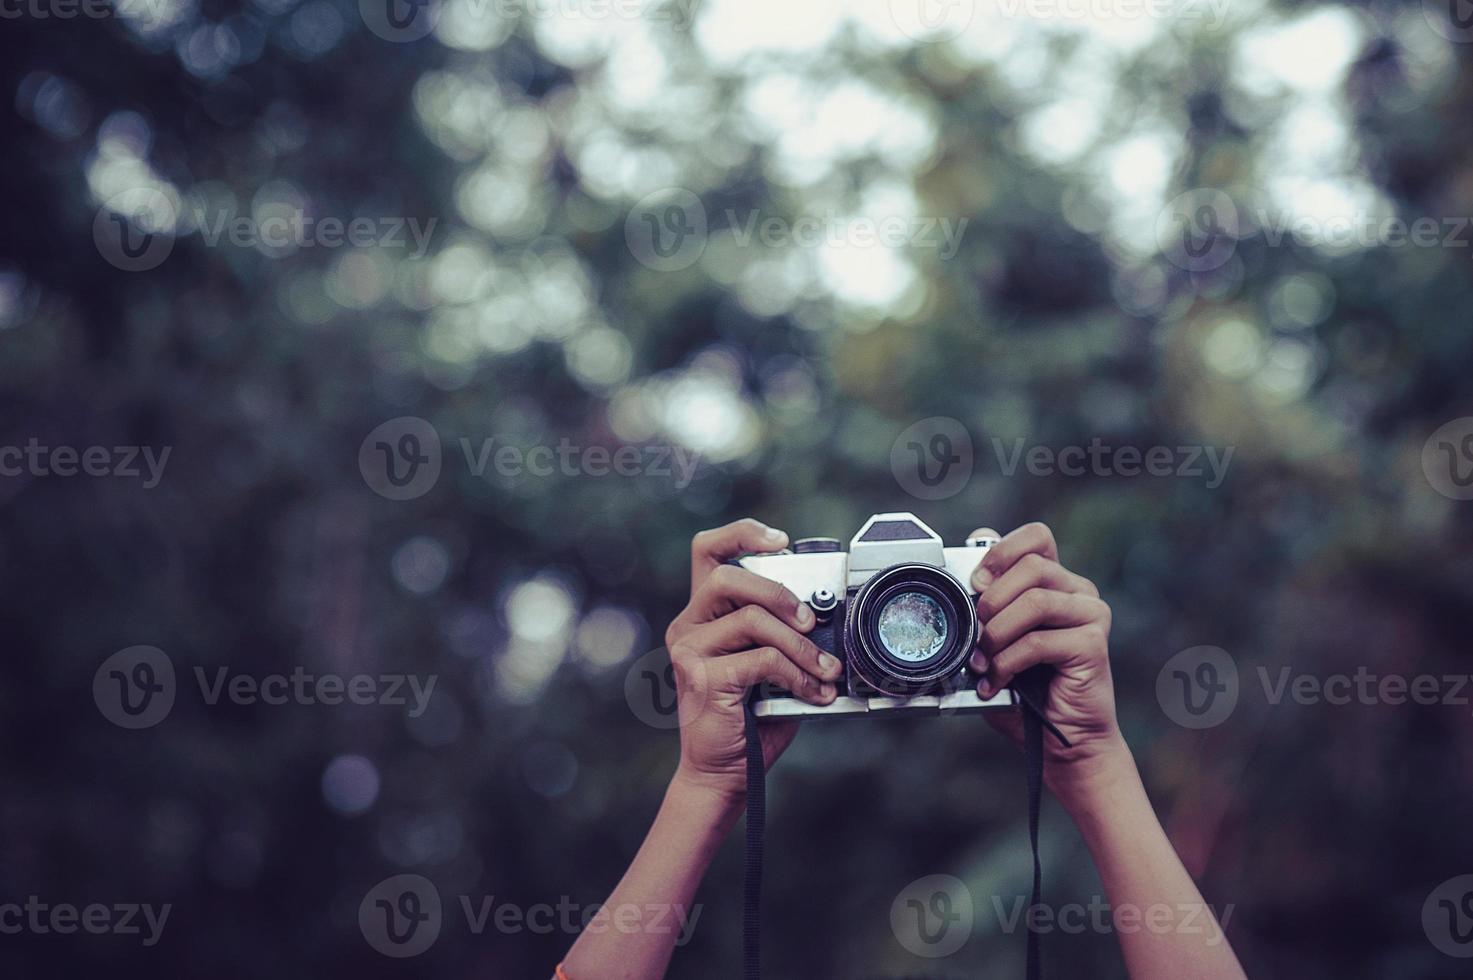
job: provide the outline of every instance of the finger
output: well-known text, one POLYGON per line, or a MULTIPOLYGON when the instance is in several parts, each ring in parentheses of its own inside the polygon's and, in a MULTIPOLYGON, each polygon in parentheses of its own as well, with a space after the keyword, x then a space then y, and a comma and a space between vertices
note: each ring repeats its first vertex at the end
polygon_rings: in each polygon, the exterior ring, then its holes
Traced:
POLYGON ((993 657, 1029 632, 1043 628, 1049 629, 1079 626, 1097 622, 1109 622, 1109 607, 1100 599, 1082 594, 1061 592, 1042 588, 1032 588, 1025 591, 983 624, 977 650, 973 655, 974 669, 978 669, 978 658, 993 657))
POLYGON ((776 552, 787 546, 788 538, 785 532, 767 526, 753 519, 746 518, 721 527, 700 532, 693 537, 691 548, 691 590, 693 595, 713 569, 729 560, 747 553, 776 552))
POLYGON ((1098 597, 1098 590, 1089 580, 1066 569, 1057 562, 1037 553, 1029 553, 1021 558, 982 592, 977 601, 978 616, 983 622, 989 620, 1030 588, 1043 588, 1098 597))
POLYGON ((706 668, 714 674, 721 689, 733 693, 743 693, 756 684, 773 684, 813 704, 828 704, 835 699, 837 692, 834 684, 822 681, 801 669, 779 648, 767 646, 705 661, 706 668))
POLYGON ((799 668, 823 680, 836 680, 842 672, 838 659, 823 651, 807 637, 788 626, 764 609, 756 606, 747 606, 737 611, 695 628, 684 639, 682 644, 709 656, 738 652, 761 646, 770 646, 779 650, 799 668))
POLYGON ((758 606, 767 610, 791 627, 807 633, 815 624, 816 619, 811 609, 781 583, 736 566, 724 564, 713 569, 677 619, 683 625, 692 626, 711 621, 746 606, 758 606))
POLYGON ((1039 664, 1065 666, 1086 661, 1100 645, 1099 630, 1094 626, 1082 626, 1069 629, 1041 630, 1030 632, 995 655, 992 660, 991 668, 978 685, 978 694, 984 697, 990 697, 1009 686, 1017 674, 1039 664))
POLYGON ((1034 522, 1018 528, 990 547, 972 575, 972 584, 979 592, 998 578, 1026 554, 1037 553, 1048 559, 1057 560, 1058 556, 1056 544, 1051 530, 1045 524, 1034 522))

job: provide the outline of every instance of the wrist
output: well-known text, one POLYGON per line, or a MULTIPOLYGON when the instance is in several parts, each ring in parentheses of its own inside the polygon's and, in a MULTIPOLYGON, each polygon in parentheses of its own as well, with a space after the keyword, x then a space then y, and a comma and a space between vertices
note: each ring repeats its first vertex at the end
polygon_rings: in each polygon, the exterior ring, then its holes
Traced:
POLYGON ((1140 786, 1139 774, 1129 748, 1118 731, 1110 738, 1065 762, 1046 765, 1044 773, 1045 782, 1051 792, 1076 822, 1084 815, 1099 808, 1109 800, 1140 786))
POLYGON ((667 789, 665 805, 674 807, 717 828, 724 834, 733 825, 745 806, 745 787, 738 787, 723 779, 714 779, 710 775, 691 771, 682 766, 678 768, 667 789))

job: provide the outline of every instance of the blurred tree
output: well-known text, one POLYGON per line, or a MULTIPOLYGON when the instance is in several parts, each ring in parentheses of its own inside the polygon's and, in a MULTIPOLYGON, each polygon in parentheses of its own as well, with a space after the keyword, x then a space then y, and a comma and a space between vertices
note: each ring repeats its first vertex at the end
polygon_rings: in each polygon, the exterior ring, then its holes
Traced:
MULTIPOLYGON (((1459 976, 1421 931, 1422 902, 1448 876, 1468 871, 1470 729, 1459 706, 1273 704, 1260 677, 1467 673, 1469 512, 1423 476, 1428 435, 1469 410, 1469 46, 1433 7, 1186 5, 1163 17, 1049 15, 1026 5, 974 9, 963 31, 924 32, 893 5, 658 5, 636 18, 588 5, 423 4, 400 35, 366 2, 263 0, 239 7, 157 0, 63 20, 55 0, 0 23, 7 177, 0 187, 0 446, 169 447, 160 481, 10 473, 0 479, 0 623, 9 646, 0 703, 7 754, 0 808, 0 899, 174 903, 164 941, 146 949, 129 937, 0 936, 5 975, 542 976, 570 938, 471 932, 457 900, 596 903, 618 877, 673 766, 677 740, 631 711, 629 672, 681 603, 690 533, 747 513, 802 534, 850 535, 870 511, 911 508, 953 541, 976 525, 1044 520, 1112 602, 1121 717, 1176 840, 1255 976, 1459 976), (206 703, 195 680, 234 673, 407 673, 438 678, 430 709, 206 703), (378 955, 358 932, 357 906, 375 882, 406 870, 432 878, 448 909, 440 941, 408 964, 378 955), (176 707, 157 728, 127 732, 107 722, 86 692, 103 659, 137 643, 165 650, 179 675, 176 707), (1228 462, 1225 478, 1042 474, 1006 466, 1016 448, 1086 446, 1209 448, 1228 462), (1238 663, 1241 703, 1229 722, 1202 733, 1173 725, 1154 696, 1162 663, 1199 643, 1226 647, 1238 663), (911 497, 890 462, 900 432, 939 415, 970 432, 972 478, 948 500, 911 497), (358 458, 370 432, 410 415, 438 434, 442 475, 425 493, 388 500, 358 458), (494 453, 564 443, 582 452, 575 474, 503 474, 494 453), (641 476, 596 476, 588 448, 640 447, 641 476), (669 446, 702 458, 690 483, 647 471, 669 446), (1431 244, 1387 239, 1388 221, 1434 221, 1431 244), (327 226, 368 220, 369 244, 334 248, 327 226), (300 240, 235 242, 300 216, 300 240), (146 242, 168 253, 149 269, 132 260, 146 242)), ((942 973, 1019 973, 1023 945, 995 911, 1028 891, 1020 763, 989 731, 955 720, 809 730, 773 778, 770 950, 783 975, 898 975, 924 968, 886 930, 891 899, 917 876, 953 872, 977 895, 978 934, 942 973)), ((716 865, 679 977, 736 969, 736 847, 716 865)), ((1088 902, 1099 887, 1071 827, 1047 814, 1050 899, 1088 902)), ((1123 974, 1111 936, 1049 936, 1056 975, 1123 974)))

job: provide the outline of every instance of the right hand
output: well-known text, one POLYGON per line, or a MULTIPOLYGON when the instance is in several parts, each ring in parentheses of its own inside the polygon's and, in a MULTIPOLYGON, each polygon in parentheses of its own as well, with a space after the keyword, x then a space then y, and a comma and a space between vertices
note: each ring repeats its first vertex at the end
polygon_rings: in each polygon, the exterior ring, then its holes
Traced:
MULTIPOLYGON (((811 609, 781 584, 725 562, 745 554, 779 551, 788 544, 788 535, 749 518, 697 534, 692 542, 691 599, 666 632, 676 685, 681 736, 681 757, 676 779, 715 791, 733 803, 746 795, 744 704, 749 688, 758 683, 770 682, 813 704, 822 705, 833 702, 842 665, 806 638, 817 621, 811 609)), ((759 730, 766 762, 770 767, 793 740, 798 726, 796 721, 764 722, 759 730)))
MULTIPOLYGON (((1098 772, 1115 772, 1128 751, 1118 725, 1108 647, 1112 613, 1093 582, 1061 565, 1053 532, 1043 523, 1030 523, 1001 538, 980 561, 970 580, 978 594, 976 608, 983 629, 969 665, 982 676, 977 693, 987 698, 1011 684, 1019 673, 1042 664, 1051 667, 1042 710, 1047 720, 1070 741, 1067 747, 1045 737, 1045 779, 1057 795, 1067 796, 1098 772)), ((1022 746, 1024 738, 1021 712, 988 713, 988 720, 1022 746)), ((990 527, 973 531, 973 537, 998 536, 990 527)))

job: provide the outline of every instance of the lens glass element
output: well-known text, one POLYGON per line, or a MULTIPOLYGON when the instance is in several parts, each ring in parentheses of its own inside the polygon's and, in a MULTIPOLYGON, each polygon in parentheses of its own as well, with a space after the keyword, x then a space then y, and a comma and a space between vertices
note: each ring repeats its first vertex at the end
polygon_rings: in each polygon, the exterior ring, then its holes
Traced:
POLYGON ((920 663, 936 655, 946 643, 948 632, 946 617, 940 605, 928 595, 918 592, 901 592, 888 600, 880 611, 878 619, 878 634, 887 651, 898 660, 910 663, 920 663))

